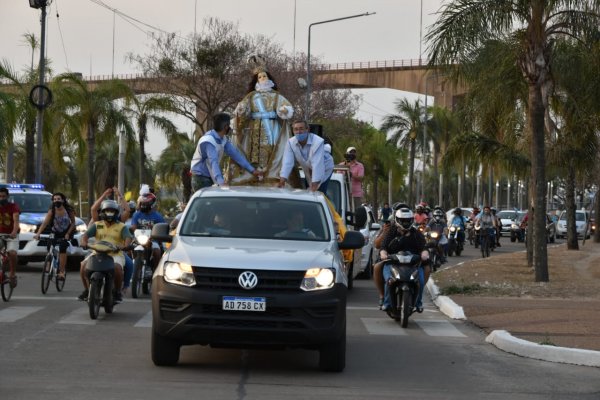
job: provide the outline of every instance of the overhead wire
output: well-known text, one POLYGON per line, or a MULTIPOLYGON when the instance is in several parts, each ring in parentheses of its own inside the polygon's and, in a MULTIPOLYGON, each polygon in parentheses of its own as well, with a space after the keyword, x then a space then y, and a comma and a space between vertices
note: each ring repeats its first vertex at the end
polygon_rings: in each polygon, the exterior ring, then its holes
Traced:
POLYGON ((65 58, 65 63, 67 67, 67 70, 70 70, 68 60, 64 39, 61 27, 59 15, 58 4, 58 0, 56 0, 55 3, 56 11, 57 25, 61 41, 63 51, 65 58))

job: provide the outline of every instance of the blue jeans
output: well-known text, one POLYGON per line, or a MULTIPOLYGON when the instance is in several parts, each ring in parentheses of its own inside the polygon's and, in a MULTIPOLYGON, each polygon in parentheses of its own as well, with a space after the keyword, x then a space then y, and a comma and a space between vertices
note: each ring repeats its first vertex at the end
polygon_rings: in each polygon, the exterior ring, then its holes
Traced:
POLYGON ((124 275, 123 288, 129 288, 133 272, 133 261, 131 257, 126 253, 124 253, 125 262, 124 269, 124 275))
POLYGON ((212 178, 199 175, 193 175, 192 178, 192 188, 194 192, 199 190, 203 188, 212 186, 214 182, 210 179, 212 178))
MULTIPOLYGON (((384 288, 384 300, 383 305, 385 309, 391 306, 391 298, 388 285, 387 283, 391 276, 391 263, 386 263, 383 268, 384 288)), ((418 269, 419 289, 417 296, 416 305, 417 309, 423 307, 422 303, 423 289, 425 284, 424 271, 423 267, 419 265, 418 269)))
MULTIPOLYGON (((319 185, 318 191, 323 192, 321 193, 326 194, 329 181, 330 181, 331 175, 328 178, 319 185)), ((305 177, 304 179, 304 183, 307 188, 311 187, 310 186, 307 181, 305 177)))

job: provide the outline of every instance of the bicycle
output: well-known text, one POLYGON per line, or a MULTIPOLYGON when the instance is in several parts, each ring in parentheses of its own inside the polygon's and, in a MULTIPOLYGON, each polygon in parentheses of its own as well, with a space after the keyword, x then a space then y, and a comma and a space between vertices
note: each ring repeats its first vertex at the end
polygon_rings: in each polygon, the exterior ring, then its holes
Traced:
POLYGON ((3 301, 8 302, 12 295, 14 287, 11 284, 9 276, 10 270, 10 264, 8 256, 6 240, 11 236, 7 234, 0 234, 0 260, 1 264, 0 275, 0 290, 3 301))
POLYGON ((48 242, 47 249, 48 247, 48 253, 45 258, 44 265, 42 272, 41 283, 41 290, 43 294, 46 294, 51 281, 55 281, 57 291, 61 292, 64 287, 66 279, 66 267, 65 270, 63 279, 59 279, 59 242, 66 240, 62 238, 55 240, 53 234, 48 234, 46 235, 40 235, 40 239, 46 239, 48 242))

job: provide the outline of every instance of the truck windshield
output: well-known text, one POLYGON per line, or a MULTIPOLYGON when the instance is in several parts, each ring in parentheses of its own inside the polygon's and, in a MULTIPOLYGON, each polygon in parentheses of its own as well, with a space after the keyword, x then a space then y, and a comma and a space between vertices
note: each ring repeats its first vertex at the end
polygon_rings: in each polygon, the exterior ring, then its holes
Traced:
POLYGON ((330 237, 328 224, 325 212, 320 203, 305 201, 282 199, 241 197, 208 197, 195 199, 189 206, 179 233, 182 236, 203 236, 260 239, 292 240, 305 241, 329 241, 330 237))

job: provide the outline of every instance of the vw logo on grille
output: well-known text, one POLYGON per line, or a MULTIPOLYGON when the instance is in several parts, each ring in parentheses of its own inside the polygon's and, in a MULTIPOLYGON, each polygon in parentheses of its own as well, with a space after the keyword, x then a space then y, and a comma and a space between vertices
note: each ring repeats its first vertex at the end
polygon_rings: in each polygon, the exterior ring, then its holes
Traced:
POLYGON ((238 279, 238 282, 241 287, 248 290, 255 288, 258 282, 258 278, 257 278, 256 274, 250 271, 246 271, 242 273, 241 273, 238 279))

